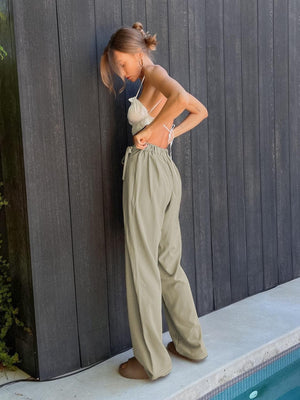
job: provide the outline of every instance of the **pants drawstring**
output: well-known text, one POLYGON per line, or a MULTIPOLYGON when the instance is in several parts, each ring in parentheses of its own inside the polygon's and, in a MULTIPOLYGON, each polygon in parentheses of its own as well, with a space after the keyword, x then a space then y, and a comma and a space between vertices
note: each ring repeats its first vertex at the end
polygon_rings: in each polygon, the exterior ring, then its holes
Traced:
POLYGON ((132 151, 132 146, 128 146, 126 150, 126 152, 124 156, 121 161, 122 164, 124 164, 123 169, 122 180, 126 179, 125 178, 126 167, 127 165, 128 156, 132 151))

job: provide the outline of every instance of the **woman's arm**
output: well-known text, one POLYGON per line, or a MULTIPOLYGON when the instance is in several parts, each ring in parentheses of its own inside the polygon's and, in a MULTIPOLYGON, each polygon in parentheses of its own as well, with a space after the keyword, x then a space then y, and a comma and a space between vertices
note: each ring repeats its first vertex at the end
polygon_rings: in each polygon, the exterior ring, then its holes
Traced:
POLYGON ((165 124, 169 129, 173 123, 174 119, 180 115, 185 110, 189 111, 189 115, 174 129, 174 138, 192 129, 208 116, 208 112, 204 105, 188 92, 174 79, 170 77, 165 69, 157 64, 155 66, 145 69, 145 75, 148 81, 162 93, 167 99, 165 104, 156 118, 139 133, 136 135, 135 140, 137 147, 144 148, 146 143, 154 132, 160 131, 164 134, 167 133, 166 128, 162 126, 165 124))
POLYGON ((189 99, 189 101, 186 107, 186 111, 187 110, 190 112, 186 118, 177 126, 175 128, 173 132, 174 132, 174 138, 179 136, 184 133, 192 129, 200 123, 206 118, 208 117, 208 112, 205 106, 193 96, 192 95, 188 93, 189 99))

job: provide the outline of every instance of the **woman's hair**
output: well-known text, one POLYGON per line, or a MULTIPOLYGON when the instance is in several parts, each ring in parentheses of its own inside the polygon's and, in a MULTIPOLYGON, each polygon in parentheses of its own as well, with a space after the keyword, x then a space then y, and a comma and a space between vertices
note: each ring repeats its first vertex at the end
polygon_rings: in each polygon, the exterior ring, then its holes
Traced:
POLYGON ((116 63, 114 58, 113 51, 115 50, 126 53, 134 54, 142 50, 145 53, 152 59, 151 51, 156 50, 157 43, 156 34, 152 35, 148 32, 144 33, 143 26, 140 22, 136 22, 130 27, 122 27, 115 32, 111 37, 101 56, 100 65, 100 72, 103 83, 113 93, 115 93, 113 82, 113 74, 116 73, 122 80, 124 85, 119 91, 120 94, 125 88, 125 78, 120 74, 119 67, 116 63))

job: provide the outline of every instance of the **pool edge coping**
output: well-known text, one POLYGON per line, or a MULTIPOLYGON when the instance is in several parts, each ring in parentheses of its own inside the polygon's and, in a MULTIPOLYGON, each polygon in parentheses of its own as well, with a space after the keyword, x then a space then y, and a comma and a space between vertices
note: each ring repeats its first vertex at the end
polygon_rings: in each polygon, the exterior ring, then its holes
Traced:
POLYGON ((233 360, 214 371, 202 377, 195 382, 174 394, 169 397, 165 400, 181 400, 185 399, 192 400, 208 400, 213 392, 218 388, 224 390, 229 383, 246 374, 263 364, 275 358, 300 343, 300 326, 291 331, 274 339, 259 347, 233 360))

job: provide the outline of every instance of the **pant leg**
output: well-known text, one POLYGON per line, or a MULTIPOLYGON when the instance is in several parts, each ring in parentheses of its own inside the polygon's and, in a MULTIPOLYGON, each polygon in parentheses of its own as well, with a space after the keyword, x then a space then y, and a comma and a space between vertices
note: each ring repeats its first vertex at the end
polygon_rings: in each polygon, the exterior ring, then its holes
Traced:
POLYGON ((170 168, 170 184, 173 188, 173 194, 164 215, 161 238, 159 246, 159 264, 162 286, 163 303, 169 330, 177 351, 181 354, 190 358, 198 360, 207 357, 207 352, 203 342, 201 329, 189 283, 185 273, 180 265, 182 249, 179 216, 181 197, 181 180, 179 172, 173 161, 169 158, 167 161, 170 168))
POLYGON ((158 250, 164 213, 171 191, 167 184, 166 175, 167 171, 158 154, 154 151, 156 147, 150 146, 143 150, 132 148, 132 152, 128 156, 126 170, 123 175, 123 206, 125 237, 125 260, 128 315, 133 349, 135 357, 141 363, 152 380, 168 374, 172 368, 171 359, 162 341, 162 326, 161 303, 162 296, 160 271, 158 265, 158 250))

